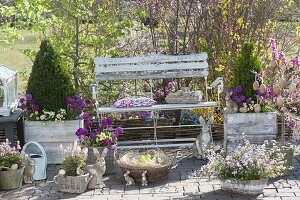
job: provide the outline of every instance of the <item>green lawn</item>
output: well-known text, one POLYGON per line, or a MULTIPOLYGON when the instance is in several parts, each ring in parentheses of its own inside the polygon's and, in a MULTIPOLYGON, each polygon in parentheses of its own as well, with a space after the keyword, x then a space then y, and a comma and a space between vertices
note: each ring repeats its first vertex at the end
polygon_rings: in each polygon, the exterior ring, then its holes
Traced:
POLYGON ((24 55, 22 51, 26 49, 37 50, 39 46, 39 42, 38 38, 36 34, 33 34, 27 31, 23 31, 25 32, 22 32, 22 39, 18 40, 13 44, 0 43, 0 63, 5 65, 10 68, 18 71, 18 81, 19 91, 20 93, 24 93, 26 87, 26 83, 31 70, 32 63, 31 59, 24 55))

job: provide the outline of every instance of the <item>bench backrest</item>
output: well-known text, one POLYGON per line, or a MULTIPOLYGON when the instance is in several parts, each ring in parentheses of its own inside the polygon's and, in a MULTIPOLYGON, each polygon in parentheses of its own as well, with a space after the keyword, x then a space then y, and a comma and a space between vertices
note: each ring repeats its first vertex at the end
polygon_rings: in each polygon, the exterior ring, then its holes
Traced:
POLYGON ((170 78, 195 77, 202 77, 207 78, 208 74, 208 65, 206 61, 207 57, 207 53, 199 53, 201 54, 187 55, 164 55, 158 54, 146 56, 140 56, 128 58, 114 58, 96 57, 94 60, 96 66, 95 70, 96 76, 96 81, 115 80, 124 80, 147 79, 170 78))

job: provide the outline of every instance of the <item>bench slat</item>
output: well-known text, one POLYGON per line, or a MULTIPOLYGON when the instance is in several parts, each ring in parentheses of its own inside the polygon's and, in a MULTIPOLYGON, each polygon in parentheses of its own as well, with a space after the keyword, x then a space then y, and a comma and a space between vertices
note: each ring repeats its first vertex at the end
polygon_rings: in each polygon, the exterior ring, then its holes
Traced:
POLYGON ((100 107, 96 110, 100 113, 112 113, 117 112, 115 113, 128 112, 143 111, 162 110, 176 110, 194 108, 201 108, 218 107, 218 102, 200 102, 196 104, 159 104, 148 107, 142 107, 124 108, 106 107, 100 107))
POLYGON ((132 65, 112 66, 97 66, 95 69, 96 74, 99 73, 105 73, 124 72, 130 72, 149 71, 156 71, 175 70, 184 70, 203 69, 207 69, 208 67, 208 63, 206 62, 192 62, 190 63, 182 63, 162 64, 150 64, 136 65, 132 65))
POLYGON ((144 72, 139 74, 135 73, 131 73, 125 74, 127 73, 121 74, 122 73, 112 74, 103 74, 97 73, 96 76, 96 81, 105 81, 124 80, 132 80, 151 79, 170 78, 177 78, 196 77, 207 77, 208 75, 208 70, 200 70, 202 71, 197 70, 199 71, 189 71, 169 72, 165 72, 161 71, 160 73, 148 73, 144 72))
POLYGON ((146 56, 142 56, 122 58, 115 58, 97 57, 93 60, 96 66, 101 65, 113 65, 126 64, 147 63, 155 63, 176 62, 187 62, 200 61, 204 61, 208 58, 207 53, 199 53, 201 54, 185 55, 166 55, 158 54, 146 56))

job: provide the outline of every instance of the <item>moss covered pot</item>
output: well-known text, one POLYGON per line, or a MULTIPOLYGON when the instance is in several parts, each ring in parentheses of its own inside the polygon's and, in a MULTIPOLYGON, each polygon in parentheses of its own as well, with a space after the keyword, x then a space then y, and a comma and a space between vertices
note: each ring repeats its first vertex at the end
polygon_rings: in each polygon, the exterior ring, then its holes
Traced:
POLYGON ((24 171, 24 167, 21 168, 16 170, 12 170, 0 171, 0 189, 8 190, 10 189, 14 189, 18 188, 22 186, 23 175, 24 171))

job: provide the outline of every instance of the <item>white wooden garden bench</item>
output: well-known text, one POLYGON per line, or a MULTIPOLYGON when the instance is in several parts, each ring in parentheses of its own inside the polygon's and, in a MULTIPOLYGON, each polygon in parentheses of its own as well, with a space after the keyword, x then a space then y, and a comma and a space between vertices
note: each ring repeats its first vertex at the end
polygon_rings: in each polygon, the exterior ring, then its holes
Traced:
MULTIPOLYGON (((97 114, 100 119, 104 114, 143 111, 149 111, 153 112, 154 136, 154 140, 134 141, 129 141, 119 142, 118 148, 139 148, 162 147, 188 146, 192 145, 196 138, 164 139, 157 138, 156 133, 158 128, 164 128, 157 125, 157 121, 159 116, 159 112, 163 110, 176 110, 194 108, 207 108, 220 107, 220 94, 223 90, 223 79, 220 77, 215 80, 209 87, 207 84, 207 79, 209 72, 207 60, 207 53, 199 53, 201 54, 187 55, 162 55, 158 54, 146 56, 142 56, 127 58, 114 58, 96 57, 94 60, 96 66, 95 70, 96 82, 105 81, 128 80, 152 79, 173 78, 200 77, 204 79, 205 85, 205 100, 196 104, 170 104, 154 105, 150 107, 121 108, 107 107, 101 107, 97 106, 97 114), (217 88, 218 101, 214 102, 208 101, 208 89, 217 88)), ((93 98, 97 100, 97 89, 95 83, 92 87, 93 98)), ((173 127, 184 126, 196 126, 194 125, 179 125, 173 127)), ((140 127, 138 129, 148 128, 150 127, 140 127)), ((137 128, 125 128, 128 129, 135 129, 137 128)), ((100 105, 97 102, 96 105, 100 105)))

